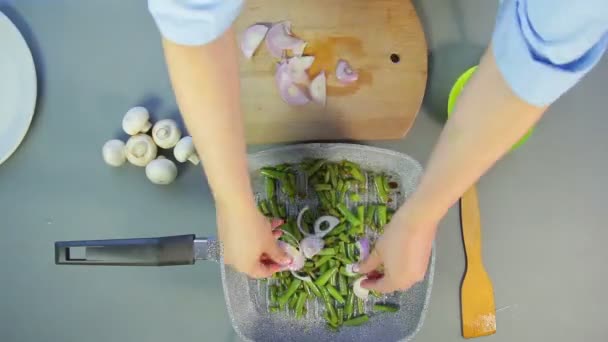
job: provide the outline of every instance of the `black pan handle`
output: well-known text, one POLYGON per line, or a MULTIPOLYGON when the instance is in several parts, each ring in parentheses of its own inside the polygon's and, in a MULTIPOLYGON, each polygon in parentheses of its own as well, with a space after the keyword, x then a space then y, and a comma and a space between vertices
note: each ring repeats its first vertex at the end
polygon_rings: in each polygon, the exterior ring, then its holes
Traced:
POLYGON ((194 235, 182 235, 178 236, 151 238, 97 240, 69 241, 60 241, 55 243, 55 263, 59 265, 69 264, 74 265, 100 265, 123 266, 158 266, 181 265, 190 265, 195 263, 194 235))

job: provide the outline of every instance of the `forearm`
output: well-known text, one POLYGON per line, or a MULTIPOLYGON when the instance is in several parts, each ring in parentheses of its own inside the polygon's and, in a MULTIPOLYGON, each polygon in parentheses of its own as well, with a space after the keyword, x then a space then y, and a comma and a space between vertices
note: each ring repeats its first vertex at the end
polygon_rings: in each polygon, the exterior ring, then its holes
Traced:
POLYGON ((206 45, 193 47, 179 45, 163 39, 163 46, 172 83, 178 105, 202 161, 210 185, 216 200, 219 204, 225 203, 235 206, 249 206, 254 203, 248 172, 243 120, 240 105, 240 91, 237 54, 233 32, 229 30, 216 40, 206 45))
POLYGON ((443 130, 432 154, 418 189, 412 198, 413 204, 427 215, 439 220, 470 186, 500 158, 504 155, 519 138, 536 123, 546 108, 535 107, 525 102, 516 96, 505 82, 496 64, 490 47, 482 59, 475 74, 459 98, 453 114, 443 130))

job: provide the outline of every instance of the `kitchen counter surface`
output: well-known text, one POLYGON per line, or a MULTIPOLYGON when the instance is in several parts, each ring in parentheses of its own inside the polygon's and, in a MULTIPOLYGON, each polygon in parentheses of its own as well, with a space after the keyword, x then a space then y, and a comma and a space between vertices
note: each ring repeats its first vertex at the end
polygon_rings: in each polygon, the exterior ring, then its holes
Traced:
MULTIPOLYGON (((160 268, 82 268, 54 266, 53 241, 64 240, 174 235, 188 233, 214 235, 214 210, 209 191, 198 167, 185 167, 174 185, 164 188, 148 183, 141 168, 106 168, 99 153, 104 141, 119 135, 123 112, 137 104, 147 105, 156 118, 176 116, 177 111, 167 76, 158 35, 144 1, 70 1, 0 0, 0 9, 19 25, 33 51, 39 74, 39 99, 32 127, 20 148, 0 169, 0 341, 12 342, 49 341, 65 342, 148 341, 236 341, 224 304, 218 265, 204 262, 192 267, 160 268)), ((608 157, 608 116, 605 111, 605 89, 608 76, 608 64, 605 58, 589 76, 550 109, 527 144, 501 161, 479 183, 485 262, 495 288, 498 332, 483 341, 599 341, 608 338, 605 310, 608 304, 605 290, 608 286, 606 206, 608 157)), ((371 144, 404 152, 425 163, 444 122, 448 89, 459 73, 476 62, 491 35, 497 3, 483 0, 419 0, 416 4, 429 42, 429 82, 424 104, 413 129, 404 140, 371 144)), ((465 266, 457 206, 443 219, 437 239, 437 265, 430 310, 416 341, 460 341, 459 287, 465 266)))

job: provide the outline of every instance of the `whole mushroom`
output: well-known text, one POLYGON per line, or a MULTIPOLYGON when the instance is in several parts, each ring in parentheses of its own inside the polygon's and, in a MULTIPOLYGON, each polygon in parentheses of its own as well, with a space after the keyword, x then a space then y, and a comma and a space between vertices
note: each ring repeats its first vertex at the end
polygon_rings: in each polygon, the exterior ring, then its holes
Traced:
POLYGON ((164 149, 168 149, 174 147, 181 138, 181 132, 177 125, 175 121, 171 119, 166 119, 158 121, 153 127, 152 130, 152 136, 155 143, 160 147, 164 149))
POLYGON ((173 182, 177 176, 177 168, 175 164, 170 160, 160 155, 158 158, 152 161, 147 165, 145 170, 147 178, 153 183, 160 185, 165 185, 169 184, 173 182))
POLYGON ((105 162, 107 164, 114 167, 118 167, 124 164, 126 160, 125 148, 125 144, 122 140, 114 139, 106 142, 103 146, 102 151, 102 155, 105 162))
POLYGON ((132 164, 137 166, 144 167, 149 163, 156 157, 157 153, 157 148, 153 141, 151 137, 145 134, 139 134, 133 136, 127 141, 125 151, 127 160, 132 164))
POLYGON ((125 132, 130 135, 135 135, 139 133, 144 133, 150 130, 152 126, 150 120, 150 116, 148 110, 144 107, 137 106, 130 109, 125 115, 122 122, 122 127, 125 132))
POLYGON ((174 155, 177 161, 182 163, 188 161, 195 165, 199 164, 200 160, 196 152, 191 136, 187 136, 179 140, 174 149, 174 155))

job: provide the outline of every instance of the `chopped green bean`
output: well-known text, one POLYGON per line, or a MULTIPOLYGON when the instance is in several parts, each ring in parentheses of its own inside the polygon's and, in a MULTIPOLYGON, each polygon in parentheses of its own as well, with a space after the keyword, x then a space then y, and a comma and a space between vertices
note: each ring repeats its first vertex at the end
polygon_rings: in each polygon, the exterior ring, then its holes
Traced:
POLYGON ((270 199, 270 212, 272 216, 272 217, 277 218, 281 217, 280 216, 279 208, 277 203, 276 198, 272 198, 274 199, 270 199))
POLYGON ((363 314, 365 310, 364 307, 364 301, 362 299, 358 298, 357 299, 357 306, 358 312, 359 314, 363 314))
POLYGON ((347 299, 345 307, 345 314, 347 319, 349 319, 353 316, 354 310, 354 306, 355 298, 354 291, 353 293, 352 291, 348 293, 347 299))
POLYGON ((335 249, 331 247, 328 247, 323 249, 316 255, 325 256, 334 255, 336 254, 336 250, 335 249))
POLYGON ((268 208, 268 205, 266 200, 262 200, 258 203, 258 207, 260 211, 261 211, 263 215, 267 216, 271 213, 270 212, 268 208))
POLYGON ((375 214, 376 210, 376 206, 371 205, 373 206, 368 206, 365 214, 365 225, 370 226, 371 226, 374 219, 375 214))
POLYGON ((396 306, 391 304, 384 304, 378 303, 373 306, 373 307, 375 311, 384 312, 388 312, 393 313, 398 311, 399 309, 400 308, 396 306))
POLYGON ((339 288, 340 292, 341 295, 346 296, 348 293, 348 288, 347 279, 344 275, 339 273, 338 276, 339 276, 338 281, 339 288))
POLYGON ((326 169, 324 176, 324 183, 330 183, 330 179, 331 177, 330 173, 329 166, 327 166, 326 169))
POLYGON ((307 293, 305 292, 301 292, 297 299, 297 304, 296 302, 295 310, 296 318, 300 319, 303 315, 303 312, 304 306, 308 297, 307 293))
POLYGON ((337 205, 337 208, 340 213, 344 216, 346 220, 354 226, 359 226, 361 223, 357 217, 351 213, 349 209, 343 204, 342 203, 337 205))
POLYGON ((388 195, 386 191, 384 189, 382 177, 381 175, 375 175, 374 178, 374 182, 378 197, 380 202, 383 203, 387 203, 388 199, 388 195))
POLYGON ((314 282, 304 282, 305 286, 309 288, 316 297, 321 298, 322 298, 322 295, 319 289, 314 282))
POLYGON ((349 197, 351 202, 360 202, 361 200, 361 198, 359 194, 355 193, 351 193, 349 197))
POLYGON ((280 311, 280 308, 276 306, 273 306, 269 307, 269 312, 272 313, 276 313, 280 311))
POLYGON ((345 303, 345 299, 344 298, 336 288, 330 284, 328 284, 327 283, 326 288, 328 291, 328 292, 338 303, 343 304, 345 303))
POLYGON ((330 177, 331 183, 334 188, 336 188, 338 184, 338 171, 336 166, 334 165, 328 165, 328 166, 330 169, 330 177))
POLYGON ((270 168, 261 168, 260 173, 264 176, 277 180, 284 180, 286 176, 285 172, 275 170, 270 168))
POLYGON ((335 308, 331 300, 328 290, 323 286, 319 287, 320 292, 321 291, 322 295, 325 305, 327 311, 330 319, 331 321, 336 323, 337 325, 337 316, 335 308))
POLYGON ((341 308, 337 308, 337 309, 338 325, 342 325, 344 320, 344 308, 340 307, 341 308))
POLYGON ((280 218, 286 218, 287 216, 286 212, 286 208, 285 204, 279 206, 278 207, 280 218))
POLYGON ((382 178, 382 185, 386 193, 389 193, 391 189, 390 188, 388 181, 388 177, 385 175, 383 175, 382 178))
POLYGON ((360 222, 359 229, 359 233, 360 235, 364 234, 365 230, 364 229, 365 209, 365 206, 361 205, 360 204, 357 208, 358 218, 360 222))
POLYGON ((326 161, 322 159, 319 159, 309 168, 305 170, 305 171, 309 178, 310 178, 321 169, 321 168, 325 163, 326 161))
POLYGON ((316 286, 321 287, 325 285, 330 279, 338 270, 338 267, 333 267, 335 268, 332 268, 323 273, 316 281, 315 279, 315 285, 318 285, 316 286))
POLYGON ((331 255, 323 255, 316 263, 315 261, 315 265, 317 268, 319 267, 325 263, 331 260, 334 257, 331 255))
POLYGON ((348 326, 358 326, 363 324, 369 321, 369 316, 365 314, 362 314, 362 315, 352 318, 343 322, 343 325, 348 326))
POLYGON ((278 304, 281 306, 285 305, 289 300, 292 295, 297 291, 300 286, 302 282, 302 280, 298 279, 294 279, 289 286, 289 287, 285 293, 278 298, 278 304))
POLYGON ((384 205, 378 205, 377 208, 377 213, 378 225, 380 228, 384 227, 385 224, 386 226, 387 220, 387 207, 384 205))
POLYGON ((272 200, 275 196, 276 191, 276 187, 274 179, 267 177, 265 179, 265 183, 266 197, 268 200, 272 200))
POLYGON ((315 184, 314 187, 315 191, 330 191, 332 188, 330 184, 315 184))
POLYGON ((290 310, 294 310, 297 303, 298 296, 296 295, 295 295, 291 297, 288 303, 288 307, 290 310))

